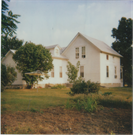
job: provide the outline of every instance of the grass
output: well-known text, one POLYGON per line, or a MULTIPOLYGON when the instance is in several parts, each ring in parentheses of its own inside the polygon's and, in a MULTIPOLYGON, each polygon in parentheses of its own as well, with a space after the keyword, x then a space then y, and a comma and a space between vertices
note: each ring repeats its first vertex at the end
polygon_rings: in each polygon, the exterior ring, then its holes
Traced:
POLYGON ((36 89, 28 90, 29 89, 22 90, 24 89, 7 89, 3 92, 1 94, 1 99, 2 111, 9 111, 13 112, 18 111, 24 111, 31 110, 31 108, 33 108, 37 110, 39 110, 43 108, 46 108, 52 106, 59 106, 64 105, 65 101, 66 103, 67 98, 69 98, 71 97, 67 94, 66 93, 71 90, 67 89, 59 89, 53 90, 55 89, 39 89, 37 93, 36 89))
MULTIPOLYGON (((3 92, 1 94, 1 109, 2 113, 6 111, 14 112, 19 111, 28 111, 32 110, 33 112, 32 107, 34 110, 38 110, 46 108, 52 106, 62 106, 66 104, 68 98, 71 99, 73 99, 79 97, 83 98, 84 96, 84 94, 77 94, 73 96, 69 95, 71 94, 66 94, 70 92, 70 89, 66 88, 62 89, 51 89, 47 88, 45 89, 40 89, 39 88, 38 93, 36 89, 7 89, 3 92)), ((100 97, 98 96, 100 95, 101 102, 103 102, 104 106, 108 106, 107 102, 108 103, 112 103, 112 99, 115 105, 117 102, 119 106, 122 100, 123 105, 125 106, 127 105, 125 101, 131 102, 132 100, 132 88, 100 88, 100 92, 98 92, 102 94, 92 94, 90 95, 94 98, 100 97), (107 92, 111 92, 111 95, 103 96, 105 95, 101 95, 107 92)))

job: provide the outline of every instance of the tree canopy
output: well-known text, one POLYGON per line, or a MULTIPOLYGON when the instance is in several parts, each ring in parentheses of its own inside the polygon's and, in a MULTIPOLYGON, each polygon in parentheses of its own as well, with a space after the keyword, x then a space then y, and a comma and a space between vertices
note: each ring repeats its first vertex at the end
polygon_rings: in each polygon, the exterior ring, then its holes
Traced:
POLYGON ((41 79, 39 80, 43 79, 37 76, 35 76, 24 74, 28 72, 32 72, 38 70, 39 70, 45 73, 46 74, 53 68, 51 52, 50 54, 49 50, 45 49, 46 48, 41 45, 35 45, 34 43, 30 42, 26 42, 24 46, 22 46, 17 50, 13 56, 13 58, 15 61, 17 65, 16 67, 22 74, 23 80, 25 80, 28 85, 31 85, 39 79, 41 79))
POLYGON ((15 34, 17 33, 15 32, 17 28, 16 22, 17 23, 21 23, 15 19, 19 18, 17 17, 21 17, 19 16, 21 15, 15 14, 14 15, 12 11, 8 9, 8 4, 5 2, 8 1, 9 2, 11 0, 2 0, 2 18, 1 25, 2 23, 1 28, 1 33, 3 34, 7 34, 11 36, 13 36, 13 32, 15 34))
POLYGON ((22 46, 24 41, 23 40, 19 40, 16 36, 12 37, 7 36, 7 35, 3 36, 2 37, 1 51, 1 56, 4 57, 7 52, 11 49, 15 49, 16 50, 20 47, 22 46))
POLYGON ((77 66, 72 65, 69 61, 67 67, 67 73, 66 73, 68 76, 68 81, 71 83, 73 83, 76 79, 78 75, 79 68, 80 62, 78 61, 76 65, 77 66))
POLYGON ((128 84, 130 87, 132 83, 132 66, 131 68, 132 62, 132 46, 131 48, 132 42, 132 20, 131 18, 127 19, 124 17, 122 17, 120 21, 119 19, 119 23, 118 28, 113 28, 112 31, 112 37, 116 39, 115 40, 112 44, 112 48, 122 55, 124 57, 122 58, 121 59, 121 64, 123 67, 123 74, 124 84, 128 84))
POLYGON ((1 91, 4 91, 4 87, 8 85, 10 85, 15 81, 17 76, 17 72, 16 72, 14 67, 6 66, 2 64, 1 65, 1 91))

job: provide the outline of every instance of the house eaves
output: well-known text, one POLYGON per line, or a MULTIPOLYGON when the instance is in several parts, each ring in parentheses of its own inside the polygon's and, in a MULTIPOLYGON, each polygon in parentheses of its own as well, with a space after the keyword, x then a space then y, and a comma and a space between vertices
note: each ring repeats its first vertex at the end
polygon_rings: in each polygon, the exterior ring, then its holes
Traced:
POLYGON ((100 50, 100 52, 102 52, 116 56, 120 57, 124 57, 121 55, 113 49, 110 47, 105 43, 104 42, 90 37, 82 34, 81 34, 79 31, 69 44, 64 50, 62 53, 62 54, 66 54, 65 53, 71 45, 72 43, 72 41, 73 43, 75 39, 80 35, 95 46, 96 48, 100 50))

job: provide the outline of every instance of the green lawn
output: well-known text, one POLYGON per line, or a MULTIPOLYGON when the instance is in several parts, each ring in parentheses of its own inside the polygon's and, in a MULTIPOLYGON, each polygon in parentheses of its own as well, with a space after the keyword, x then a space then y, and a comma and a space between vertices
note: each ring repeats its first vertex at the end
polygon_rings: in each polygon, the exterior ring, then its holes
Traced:
POLYGON ((132 101, 132 88, 130 87, 118 87, 114 88, 100 88, 100 91, 102 94, 106 92, 112 92, 112 96, 115 98, 116 98, 124 100, 128 100, 127 99, 131 101, 132 101))
MULTIPOLYGON (((52 89, 48 88, 50 89, 38 89, 38 93, 36 89, 15 89, 7 89, 3 92, 1 94, 1 110, 3 114, 5 110, 6 111, 10 111, 12 112, 19 111, 26 111, 31 109, 31 108, 39 110, 42 109, 52 106, 61 106, 65 104, 68 98, 75 98, 79 96, 84 96, 83 94, 75 95, 76 96, 71 96, 68 94, 67 93, 71 90, 67 88, 61 89, 52 89)), ((121 98, 124 100, 128 99, 132 99, 132 88, 100 88, 100 93, 108 92, 112 92, 113 97, 121 98)))

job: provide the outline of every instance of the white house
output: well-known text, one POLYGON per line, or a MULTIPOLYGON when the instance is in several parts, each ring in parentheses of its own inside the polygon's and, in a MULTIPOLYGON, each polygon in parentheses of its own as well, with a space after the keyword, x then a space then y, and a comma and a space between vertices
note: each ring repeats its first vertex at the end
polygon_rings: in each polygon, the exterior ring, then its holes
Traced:
MULTIPOLYGON (((43 87, 47 84, 64 84, 68 83, 67 79, 68 79, 66 74, 67 70, 67 62, 70 61, 74 66, 79 60, 80 62, 80 66, 78 76, 82 76, 85 80, 85 81, 90 80, 93 82, 99 82, 101 86, 114 87, 122 87, 123 85, 122 72, 122 68, 120 65, 120 59, 122 56, 106 44, 103 42, 93 38, 89 37, 78 32, 74 38, 72 40, 67 47, 61 48, 59 45, 45 46, 46 49, 50 50, 53 60, 54 69, 50 72, 49 73, 49 79, 41 81, 38 82, 39 86, 43 87)), ((15 67, 15 63, 12 58, 13 53, 15 53, 15 50, 10 50, 2 60, 2 64, 9 65, 15 67)), ((24 85, 25 83, 26 82, 22 81, 22 77, 20 73, 18 71, 17 80, 12 84, 15 85, 24 85)))

